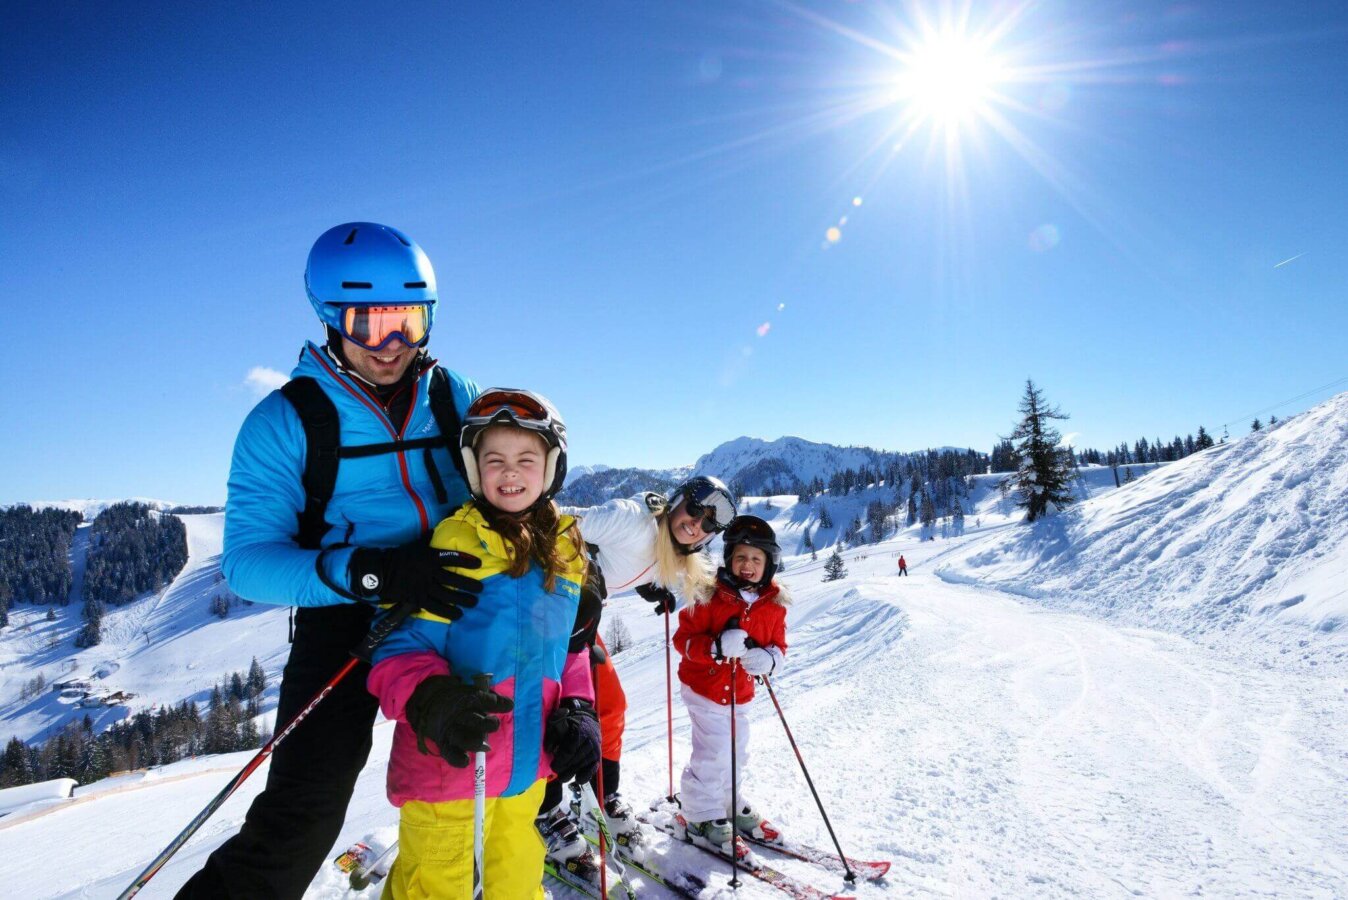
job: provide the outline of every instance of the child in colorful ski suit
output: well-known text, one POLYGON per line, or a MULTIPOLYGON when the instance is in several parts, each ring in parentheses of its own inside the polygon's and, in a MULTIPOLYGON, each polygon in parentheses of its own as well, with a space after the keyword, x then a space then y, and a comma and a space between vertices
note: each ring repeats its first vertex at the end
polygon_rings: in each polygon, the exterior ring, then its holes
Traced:
MULTIPOLYGON (((729 851, 734 832, 744 832, 765 840, 775 840, 778 835, 736 788, 737 808, 731 808, 731 693, 735 702, 735 734, 736 774, 741 781, 748 761, 749 722, 746 708, 755 695, 754 677, 779 673, 786 652, 786 596, 772 578, 780 562, 780 550, 771 527, 761 518, 744 515, 734 519, 724 533, 724 565, 718 570, 716 590, 708 601, 695 603, 681 610, 673 644, 682 657, 678 673, 692 728, 692 755, 682 775, 678 823, 693 841, 729 851)), ((734 852, 745 855, 739 841, 734 852)))
POLYGON ((482 884, 487 899, 542 898, 544 844, 533 824, 548 776, 590 778, 599 761, 599 739, 587 653, 588 635, 573 644, 586 561, 573 518, 561 514, 551 499, 565 479, 565 427, 555 410, 539 395, 511 389, 492 389, 478 396, 465 415, 460 443, 472 499, 436 527, 430 546, 443 551, 468 551, 481 560, 481 567, 452 570, 483 582, 479 601, 452 621, 421 610, 405 621, 376 651, 368 684, 388 718, 396 722, 387 780, 388 799, 400 808, 399 855, 386 881, 384 899, 471 898, 474 880, 474 778, 470 754, 487 750, 482 884), (483 674, 490 675, 490 688, 472 682, 483 674))

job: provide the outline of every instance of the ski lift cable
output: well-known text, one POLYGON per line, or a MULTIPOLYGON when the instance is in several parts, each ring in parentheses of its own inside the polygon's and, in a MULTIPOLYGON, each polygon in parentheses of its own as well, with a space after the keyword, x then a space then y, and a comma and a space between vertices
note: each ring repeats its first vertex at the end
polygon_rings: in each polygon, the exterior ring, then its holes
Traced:
POLYGON ((1222 423, 1220 427, 1225 427, 1243 422, 1250 418, 1300 400, 1327 389, 1348 382, 1348 375, 1329 383, 1313 389, 1289 399, 1284 400, 1263 408, 1236 418, 1228 422, 1222 423))

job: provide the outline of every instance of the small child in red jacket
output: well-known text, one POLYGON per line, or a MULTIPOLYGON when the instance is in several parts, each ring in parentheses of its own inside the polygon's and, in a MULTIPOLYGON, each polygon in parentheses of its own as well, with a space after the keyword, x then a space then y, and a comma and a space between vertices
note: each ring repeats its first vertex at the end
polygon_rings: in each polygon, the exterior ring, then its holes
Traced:
MULTIPOLYGON (((779 833, 736 791, 738 809, 731 810, 730 701, 732 686, 732 660, 736 660, 734 681, 736 773, 741 781, 748 759, 749 724, 746 706, 755 696, 754 676, 771 675, 781 670, 787 648, 785 630, 787 596, 772 579, 780 561, 780 550, 771 526, 759 517, 743 515, 734 519, 723 534, 724 564, 719 570, 714 595, 682 608, 673 644, 682 657, 679 668, 680 690, 692 724, 692 755, 682 775, 678 823, 692 841, 730 852, 733 833, 742 832, 771 842, 779 833)), ((735 853, 745 856, 744 842, 735 840, 735 853)))

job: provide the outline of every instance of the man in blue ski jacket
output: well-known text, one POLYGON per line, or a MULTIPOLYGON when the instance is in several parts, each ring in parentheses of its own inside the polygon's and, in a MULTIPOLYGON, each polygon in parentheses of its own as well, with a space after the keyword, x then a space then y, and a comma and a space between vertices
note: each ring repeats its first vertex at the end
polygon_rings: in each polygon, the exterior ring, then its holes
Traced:
MULTIPOLYGON (((297 606, 291 651, 281 683, 277 728, 299 712, 344 664, 368 630, 378 602, 410 602, 450 620, 475 603, 482 583, 444 570, 479 564, 472 556, 430 548, 429 531, 469 497, 458 463, 458 420, 480 390, 474 383, 437 365, 425 352, 438 302, 434 272, 422 249, 396 229, 372 223, 349 223, 326 231, 311 249, 305 275, 308 297, 328 333, 325 347, 306 342, 289 384, 265 397, 246 418, 235 444, 229 480, 222 569, 232 590, 249 601, 297 606)), ((377 701, 365 688, 369 667, 362 663, 333 690, 274 752, 265 790, 254 800, 241 831, 216 850, 180 891, 177 898, 231 898, 235 900, 299 900, 337 840, 356 779, 368 756, 377 701)))

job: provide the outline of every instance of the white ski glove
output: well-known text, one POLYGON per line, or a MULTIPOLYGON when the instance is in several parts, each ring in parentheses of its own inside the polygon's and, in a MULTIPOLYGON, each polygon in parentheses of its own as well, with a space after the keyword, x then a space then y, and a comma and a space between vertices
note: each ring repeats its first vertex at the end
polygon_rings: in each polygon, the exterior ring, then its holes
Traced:
POLYGON ((718 653, 721 658, 729 659, 742 657, 746 650, 747 632, 740 628, 725 629, 718 637, 715 642, 718 653))
POLYGON ((775 659, 769 650, 760 647, 748 648, 740 658, 740 665, 745 672, 751 676, 770 675, 775 668, 775 659))

